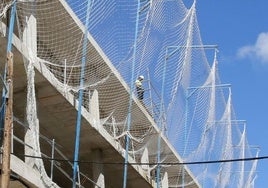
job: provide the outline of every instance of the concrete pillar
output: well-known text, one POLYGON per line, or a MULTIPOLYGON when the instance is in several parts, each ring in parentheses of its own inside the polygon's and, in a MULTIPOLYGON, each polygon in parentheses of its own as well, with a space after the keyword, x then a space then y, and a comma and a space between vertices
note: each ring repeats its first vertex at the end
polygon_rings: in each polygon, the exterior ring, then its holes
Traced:
MULTIPOLYGON (((26 47, 30 56, 36 56, 37 52, 37 37, 36 22, 36 18, 32 15, 31 14, 27 21, 27 24, 23 32, 23 43, 26 47)), ((25 155, 30 155, 30 156, 34 155, 36 147, 35 142, 36 144, 36 135, 32 129, 32 127, 29 127, 31 128, 26 130, 25 138, 25 155)), ((33 166, 35 160, 32 158, 30 158, 26 157, 25 160, 26 164, 33 166)), ((35 123, 37 125, 35 126, 39 125, 39 123, 37 119, 35 123)), ((39 128, 35 129, 38 130, 39 130, 39 128)))
POLYGON ((92 116, 94 119, 94 124, 93 126, 99 125, 100 121, 99 108, 98 91, 96 90, 91 90, 89 94, 89 102, 88 107, 89 105, 89 111, 92 116))
MULTIPOLYGON (((149 163, 149 159, 148 150, 146 146, 145 148, 141 158, 141 163, 149 163)), ((150 178, 150 173, 149 166, 150 165, 146 164, 141 166, 146 172, 147 177, 150 178)))
POLYGON ((105 188, 105 181, 104 177, 103 162, 102 151, 99 149, 97 149, 92 151, 92 160, 97 163, 93 163, 92 167, 93 181, 99 186, 95 186, 95 188, 100 188, 98 187, 105 188))
POLYGON ((30 15, 27 21, 27 24, 24 30, 23 35, 23 44, 27 47, 29 55, 29 57, 36 57, 37 55, 37 35, 36 22, 36 18, 32 15, 30 15))
POLYGON ((166 172, 165 171, 164 176, 162 179, 162 188, 168 188, 169 187, 168 178, 168 173, 166 172))
POLYGON ((99 106, 98 95, 98 91, 96 90, 91 90, 90 93, 89 98, 90 96, 89 101, 89 111, 93 116, 94 117, 97 119, 99 119, 99 106))

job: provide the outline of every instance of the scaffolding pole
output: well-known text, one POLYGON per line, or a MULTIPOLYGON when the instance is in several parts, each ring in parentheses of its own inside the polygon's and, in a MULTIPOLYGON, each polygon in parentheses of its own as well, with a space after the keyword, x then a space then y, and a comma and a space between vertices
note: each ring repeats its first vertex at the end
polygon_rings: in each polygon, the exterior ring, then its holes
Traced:
POLYGON ((12 46, 12 42, 14 27, 15 20, 16 6, 16 2, 15 0, 12 6, 9 28, 8 36, 7 53, 7 72, 5 72, 6 79, 4 81, 8 90, 6 95, 4 95, 3 100, 4 108, 4 112, 5 113, 1 114, 4 118, 4 129, 3 146, 3 150, 2 167, 1 172, 2 176, 1 183, 1 187, 6 188, 10 187, 9 186, 10 178, 10 166, 11 144, 11 133, 13 121, 13 67, 13 53, 11 52, 12 46))
POLYGON ((8 98, 6 98, 6 111, 5 116, 4 131, 3 146, 3 150, 2 169, 2 176, 1 187, 6 188, 10 187, 9 186, 10 176, 10 163, 11 143, 11 135, 12 125, 13 119, 12 121, 13 111, 13 55, 10 51, 7 55, 8 62, 7 71, 7 76, 8 94, 8 98))
POLYGON ((88 0, 87 3, 86 22, 84 30, 84 35, 82 51, 82 60, 81 71, 80 80, 79 99, 78 107, 77 118, 76 128, 74 156, 73 173, 73 186, 71 187, 75 188, 76 186, 76 182, 78 170, 79 151, 80 141, 81 121, 82 101, 83 103, 82 97, 83 99, 83 90, 84 80, 85 74, 84 76, 86 61, 87 50, 88 34, 89 19, 91 4, 91 0, 88 0))
MULTIPOLYGON (((135 37, 134 40, 133 54, 131 72, 132 72, 131 77, 131 86, 129 96, 128 117, 127 115, 127 132, 129 132, 131 128, 131 124, 132 114, 131 114, 133 98, 132 99, 132 95, 134 88, 134 75, 136 60, 137 41, 138 35, 139 19, 140 1, 141 0, 138 0, 136 16, 135 37)), ((128 135, 127 133, 125 139, 126 143, 125 148, 125 156, 123 174, 123 188, 127 188, 127 184, 128 168, 128 158, 129 152, 128 154, 129 149, 129 145, 130 139, 128 135)))

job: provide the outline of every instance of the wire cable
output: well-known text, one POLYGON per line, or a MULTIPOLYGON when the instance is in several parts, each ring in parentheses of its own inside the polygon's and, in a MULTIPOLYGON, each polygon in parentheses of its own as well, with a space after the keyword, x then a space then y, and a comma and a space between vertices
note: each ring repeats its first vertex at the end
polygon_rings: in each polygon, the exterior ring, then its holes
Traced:
MULTIPOLYGON (((247 158, 228 159, 224 160, 218 160, 202 161, 184 162, 163 162, 159 163, 157 162, 147 163, 137 162, 133 163, 117 162, 100 162, 88 161, 84 161, 76 160, 78 161, 71 160, 54 158, 46 157, 41 157, 28 155, 22 154, 16 154, 18 156, 28 157, 29 158, 33 158, 45 160, 61 162, 72 162, 70 163, 76 162, 82 164, 95 164, 114 165, 157 165, 168 165, 172 166, 179 165, 188 165, 207 164, 220 163, 235 162, 250 161, 257 160, 261 160, 268 159, 268 156, 264 156, 247 158)), ((16 155, 14 153, 10 153, 14 155, 16 155)), ((1 155, 4 153, 0 152, 1 155)))

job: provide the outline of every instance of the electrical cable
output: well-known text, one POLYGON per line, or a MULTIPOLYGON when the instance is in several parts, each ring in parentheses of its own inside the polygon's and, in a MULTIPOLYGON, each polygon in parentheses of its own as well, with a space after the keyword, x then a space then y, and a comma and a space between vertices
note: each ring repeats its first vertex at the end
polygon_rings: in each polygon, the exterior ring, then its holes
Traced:
MULTIPOLYGON (((127 163, 128 165, 168 165, 172 166, 177 165, 187 165, 206 164, 220 163, 235 162, 250 161, 257 160, 261 160, 268 159, 268 156, 259 156, 261 157, 242 158, 233 159, 219 160, 202 161, 186 162, 174 162, 148 163, 134 162, 136 163, 127 163)), ((30 158, 34 158, 39 159, 52 161, 53 160, 59 162, 72 162, 70 163, 76 162, 82 164, 95 164, 114 165, 125 165, 126 163, 122 162, 102 162, 86 161, 82 161, 78 160, 78 161, 62 159, 53 158, 45 157, 41 157, 28 155, 22 154, 15 154, 18 156, 21 156, 30 158)), ((1 155, 4 153, 0 152, 1 155)), ((13 152, 11 154, 15 155, 13 152)))

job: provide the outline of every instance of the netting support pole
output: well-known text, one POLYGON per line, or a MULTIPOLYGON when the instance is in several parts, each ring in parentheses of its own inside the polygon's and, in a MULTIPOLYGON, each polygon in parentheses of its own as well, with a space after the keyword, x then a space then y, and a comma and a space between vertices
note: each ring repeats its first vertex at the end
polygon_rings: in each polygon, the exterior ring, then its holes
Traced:
MULTIPOLYGON (((136 19, 135 34, 133 52, 132 67, 131 82, 130 86, 131 85, 129 97, 128 115, 127 120, 127 130, 129 133, 131 126, 131 118, 132 100, 132 94, 134 90, 134 75, 136 59, 136 55, 137 41, 138 35, 139 19, 140 1, 141 0, 138 0, 137 10, 136 15, 136 19)), ((124 167, 123 178, 123 188, 126 188, 127 186, 127 181, 128 163, 128 157, 129 143, 130 139, 128 135, 129 134, 126 134, 126 138, 125 155, 124 167)))
POLYGON ((152 115, 154 118, 153 104, 153 103, 152 88, 150 78, 150 73, 148 67, 147 70, 147 77, 149 81, 148 84, 149 89, 150 103, 151 106, 150 109, 152 115))
POLYGON ((73 188, 77 187, 76 186, 77 171, 78 167, 79 152, 80 138, 81 120, 81 115, 83 92, 84 90, 82 89, 84 84, 84 76, 86 60, 87 50, 87 44, 88 38, 87 38, 89 22, 89 17, 91 5, 91 1, 89 0, 88 0, 86 16, 86 23, 84 32, 84 36, 82 52, 82 63, 81 67, 80 84, 79 97, 78 108, 77 119, 76 128, 75 147, 74 157, 73 174, 73 188))
POLYGON ((64 92, 66 92, 66 88, 67 84, 66 79, 67 81, 67 64, 66 66, 67 63, 65 58, 64 65, 64 83, 63 81, 64 85, 64 92))
MULTIPOLYGON (((185 105, 186 105, 185 110, 185 120, 183 129, 184 135, 183 141, 184 139, 183 147, 184 145, 183 153, 182 157, 184 157, 186 151, 186 147, 187 133, 188 117, 188 104, 189 100, 188 102, 189 96, 188 98, 189 93, 188 95, 188 89, 186 92, 186 97, 187 95, 185 105)), ((181 183, 183 188, 184 188, 185 180, 185 165, 183 165, 182 168, 182 183, 181 183)))
POLYGON ((55 138, 54 140, 53 138, 52 143, 51 158, 52 158, 51 163, 51 175, 50 176, 51 180, 53 180, 53 176, 54 164, 54 158, 55 144, 55 138))
POLYGON ((13 121, 13 53, 11 52, 12 48, 12 42, 14 26, 15 21, 16 5, 16 0, 12 6, 11 13, 11 17, 9 27, 8 39, 7 50, 7 77, 5 71, 5 75, 8 81, 4 84, 6 84, 8 89, 7 93, 7 97, 5 93, 2 98, 3 100, 3 109, 2 118, 5 117, 4 120, 4 127, 3 148, 2 168, 1 172, 2 176, 1 183, 1 187, 9 187, 10 177, 10 168, 11 146, 11 132, 13 121))
POLYGON ((163 129, 164 113, 165 108, 164 105, 164 94, 165 84, 166 72, 167 60, 168 60, 167 56, 168 52, 168 48, 166 48, 166 56, 163 69, 162 82, 161 94, 160 111, 160 128, 159 132, 157 146, 158 144, 157 157, 157 179, 156 177, 157 184, 157 188, 160 188, 160 183, 161 183, 160 179, 160 175, 161 167, 160 165, 161 161, 161 138, 163 129))

